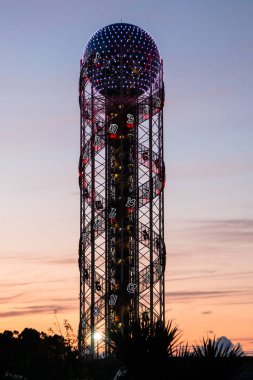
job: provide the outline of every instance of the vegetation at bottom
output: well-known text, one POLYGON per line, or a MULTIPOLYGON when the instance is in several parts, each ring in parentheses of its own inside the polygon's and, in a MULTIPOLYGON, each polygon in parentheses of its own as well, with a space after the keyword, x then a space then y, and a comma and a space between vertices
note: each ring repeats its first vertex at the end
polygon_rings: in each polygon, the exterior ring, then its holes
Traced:
POLYGON ((31 328, 26 328, 20 333, 17 331, 9 331, 7 330, 0 334, 0 379, 35 380, 67 379, 78 378, 78 367, 77 354, 76 350, 72 348, 70 342, 62 336, 55 334, 50 335, 31 328))
POLYGON ((66 320, 65 323, 66 337, 56 334, 51 330, 50 334, 39 332, 34 329, 26 328, 20 333, 16 331, 5 331, 0 334, 0 379, 39 380, 121 380, 199 380, 234 380, 238 379, 245 366, 245 359, 239 346, 232 346, 219 339, 204 338, 200 343, 189 350, 186 344, 182 349, 181 334, 178 327, 169 322, 166 326, 163 322, 151 323, 137 321, 125 330, 115 327, 108 332, 109 342, 112 352, 111 357, 104 359, 94 359, 90 357, 80 358, 77 348, 77 341, 69 324, 66 320))

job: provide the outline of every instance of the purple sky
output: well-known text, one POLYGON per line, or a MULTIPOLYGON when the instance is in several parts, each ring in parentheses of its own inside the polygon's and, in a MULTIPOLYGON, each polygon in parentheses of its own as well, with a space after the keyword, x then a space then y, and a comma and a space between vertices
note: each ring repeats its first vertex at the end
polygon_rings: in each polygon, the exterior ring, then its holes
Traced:
POLYGON ((90 1, 39 1, 9 0, 0 2, 0 40, 1 62, 0 66, 1 186, 0 318, 1 328, 15 329, 27 326, 46 329, 55 323, 53 310, 58 310, 59 319, 68 318, 76 330, 78 318, 78 279, 77 252, 79 228, 79 206, 77 172, 79 153, 79 117, 78 94, 79 61, 86 42, 101 27, 122 20, 140 26, 149 32, 156 41, 163 59, 166 91, 165 116, 165 142, 167 181, 165 197, 166 209, 166 240, 168 255, 166 281, 168 318, 174 318, 184 331, 185 338, 192 342, 207 334, 226 335, 235 342, 240 341, 248 351, 253 350, 253 275, 253 129, 252 125, 253 113, 252 101, 253 83, 253 0, 224 0, 90 1))

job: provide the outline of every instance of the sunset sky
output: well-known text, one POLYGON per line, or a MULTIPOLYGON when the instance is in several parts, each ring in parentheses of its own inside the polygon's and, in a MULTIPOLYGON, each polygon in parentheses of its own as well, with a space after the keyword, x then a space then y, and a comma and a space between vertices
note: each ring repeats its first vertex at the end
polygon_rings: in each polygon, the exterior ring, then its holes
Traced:
POLYGON ((50 326, 57 332, 55 309, 61 326, 64 319, 68 319, 77 332, 79 313, 79 272, 77 263, 79 232, 79 194, 77 170, 79 155, 79 116, 78 93, 79 62, 86 43, 90 36, 103 26, 120 21, 136 24, 149 32, 157 42, 164 64, 166 98, 164 119, 166 171, 167 180, 165 193, 167 262, 166 275, 166 302, 167 318, 172 319, 183 329, 185 341, 198 343, 202 336, 225 336, 235 343, 240 342, 245 350, 253 353, 253 105, 253 0, 110 0, 106 1, 98 0, 0 0, 0 49, 1 53, 0 74, 0 155, 1 165, 0 208, 1 212, 0 277, 0 329, 22 330, 25 326, 47 331, 50 326))

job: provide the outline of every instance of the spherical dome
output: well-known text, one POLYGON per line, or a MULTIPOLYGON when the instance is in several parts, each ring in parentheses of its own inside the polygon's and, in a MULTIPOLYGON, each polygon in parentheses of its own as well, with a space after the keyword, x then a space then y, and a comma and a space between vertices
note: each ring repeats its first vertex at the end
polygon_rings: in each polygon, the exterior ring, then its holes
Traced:
POLYGON ((141 94, 148 90, 150 83, 153 83, 157 75, 160 64, 160 56, 156 44, 150 35, 145 31, 137 26, 124 23, 116 23, 105 27, 96 32, 91 38, 88 43, 85 50, 83 59, 85 72, 90 80, 95 86, 100 93, 115 94, 121 90, 127 93, 136 93, 141 94))

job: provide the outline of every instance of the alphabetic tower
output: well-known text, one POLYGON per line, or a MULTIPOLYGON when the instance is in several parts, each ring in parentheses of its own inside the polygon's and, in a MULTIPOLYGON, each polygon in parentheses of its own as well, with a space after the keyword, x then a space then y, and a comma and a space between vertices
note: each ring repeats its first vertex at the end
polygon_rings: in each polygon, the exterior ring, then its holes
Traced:
POLYGON ((155 42, 147 32, 137 26, 124 23, 117 23, 102 28, 91 37, 85 49, 81 64, 79 91, 80 91, 80 153, 79 172, 80 194, 80 232, 79 255, 80 281, 80 311, 79 344, 82 355, 103 351, 108 353, 108 347, 106 343, 107 331, 116 325, 123 329, 136 319, 153 322, 165 319, 164 298, 164 276, 166 253, 164 241, 164 204, 163 191, 165 184, 165 170, 163 156, 163 108, 164 100, 163 65, 155 42), (95 339, 98 332, 102 339, 95 339))

